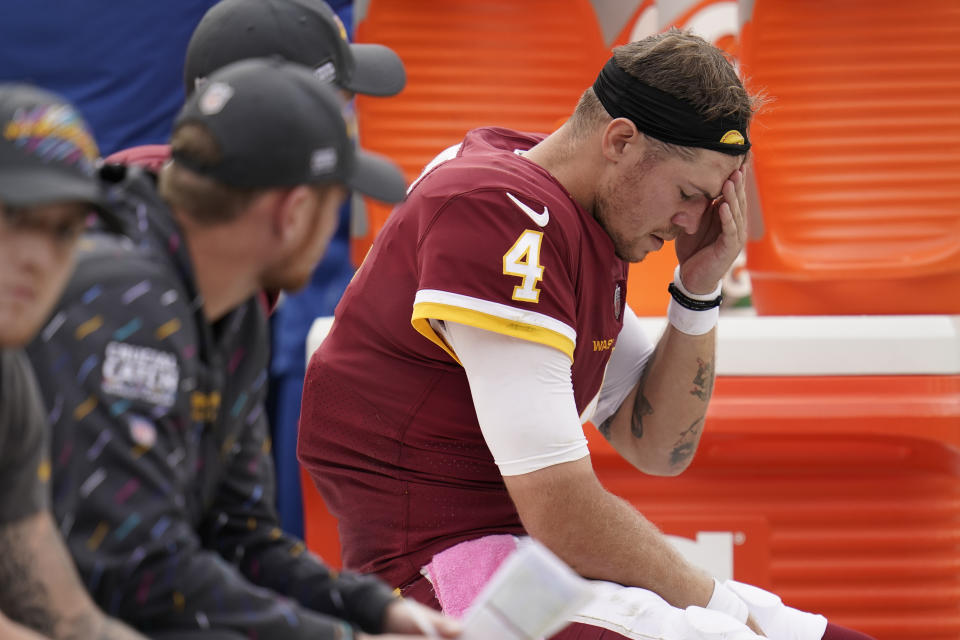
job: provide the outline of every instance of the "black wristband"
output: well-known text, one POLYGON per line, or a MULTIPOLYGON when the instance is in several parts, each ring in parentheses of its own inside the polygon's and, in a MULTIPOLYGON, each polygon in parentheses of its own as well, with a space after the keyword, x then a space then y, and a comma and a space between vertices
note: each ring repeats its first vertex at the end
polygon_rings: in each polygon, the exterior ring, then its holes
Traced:
POLYGON ((711 300, 697 300, 689 297, 682 292, 672 281, 668 286, 668 290, 674 300, 682 307, 695 311, 705 311, 720 306, 723 298, 722 294, 711 300))

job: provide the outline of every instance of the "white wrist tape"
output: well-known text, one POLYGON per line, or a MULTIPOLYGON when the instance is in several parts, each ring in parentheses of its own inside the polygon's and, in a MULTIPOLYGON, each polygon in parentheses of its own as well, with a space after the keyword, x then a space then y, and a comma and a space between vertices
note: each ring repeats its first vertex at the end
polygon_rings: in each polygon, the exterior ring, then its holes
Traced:
POLYGON ((712 292, 705 294, 695 294, 686 289, 681 279, 680 265, 675 268, 673 282, 684 295, 695 300, 709 301, 715 299, 721 294, 722 288, 722 280, 717 283, 716 287, 712 292))
POLYGON ((705 608, 712 610, 725 613, 742 623, 746 622, 749 614, 749 610, 747 605, 737 594, 714 578, 714 590, 710 600, 705 608))
MULTIPOLYGON (((715 327, 719 318, 719 307, 703 310, 692 310, 684 307, 671 298, 668 307, 667 318, 671 325, 681 332, 690 335, 702 335, 707 333, 715 327)), ((714 291, 708 294, 692 294, 684 286, 680 277, 680 269, 677 265, 674 274, 674 284, 685 296, 697 300, 712 300, 719 296, 721 291, 721 283, 719 283, 714 291)))
POLYGON ((690 310, 682 306, 671 299, 668 306, 667 316, 669 323, 681 332, 690 335, 702 335, 710 332, 718 324, 719 314, 719 307, 701 311, 690 310))

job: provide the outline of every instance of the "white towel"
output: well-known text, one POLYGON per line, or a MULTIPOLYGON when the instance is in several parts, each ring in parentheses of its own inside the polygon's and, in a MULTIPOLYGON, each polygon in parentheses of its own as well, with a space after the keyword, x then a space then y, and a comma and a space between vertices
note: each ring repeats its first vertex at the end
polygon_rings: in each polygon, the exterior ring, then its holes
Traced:
POLYGON ((748 584, 727 580, 724 584, 746 603, 750 613, 764 631, 767 636, 773 640, 821 640, 827 626, 827 619, 823 616, 801 611, 783 604, 780 597, 772 593, 748 584))
POLYGON ((696 607, 681 609, 671 605, 658 595, 649 590, 600 581, 592 581, 594 588, 594 599, 573 617, 572 621, 601 627, 635 640, 764 640, 746 626, 727 614, 696 607))

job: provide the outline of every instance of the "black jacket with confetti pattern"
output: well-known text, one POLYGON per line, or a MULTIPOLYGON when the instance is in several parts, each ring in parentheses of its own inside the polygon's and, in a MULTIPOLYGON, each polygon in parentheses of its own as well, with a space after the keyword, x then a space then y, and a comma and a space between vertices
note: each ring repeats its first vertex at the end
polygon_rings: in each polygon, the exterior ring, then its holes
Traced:
POLYGON ((340 638, 352 632, 342 621, 369 632, 379 632, 386 606, 394 597, 390 589, 376 578, 334 572, 278 527, 274 503, 275 484, 264 405, 269 328, 261 305, 252 298, 212 326, 205 321, 184 237, 147 175, 133 169, 116 173, 110 202, 125 217, 125 236, 92 233, 82 239, 77 269, 58 308, 28 351, 37 374, 53 427, 51 457, 54 512, 89 590, 106 611, 145 631, 224 629, 262 638, 340 638))

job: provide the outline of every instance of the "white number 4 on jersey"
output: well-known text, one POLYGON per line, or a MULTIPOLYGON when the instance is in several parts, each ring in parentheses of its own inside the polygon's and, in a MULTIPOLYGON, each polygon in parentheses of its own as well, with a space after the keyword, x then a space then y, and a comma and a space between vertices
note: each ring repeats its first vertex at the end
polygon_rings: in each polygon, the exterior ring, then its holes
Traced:
POLYGON ((517 301, 538 302, 540 290, 537 286, 538 282, 543 279, 544 267, 539 264, 540 251, 543 235, 541 231, 525 230, 510 249, 503 255, 503 271, 505 275, 517 276, 522 278, 521 284, 514 287, 512 298, 517 301))

